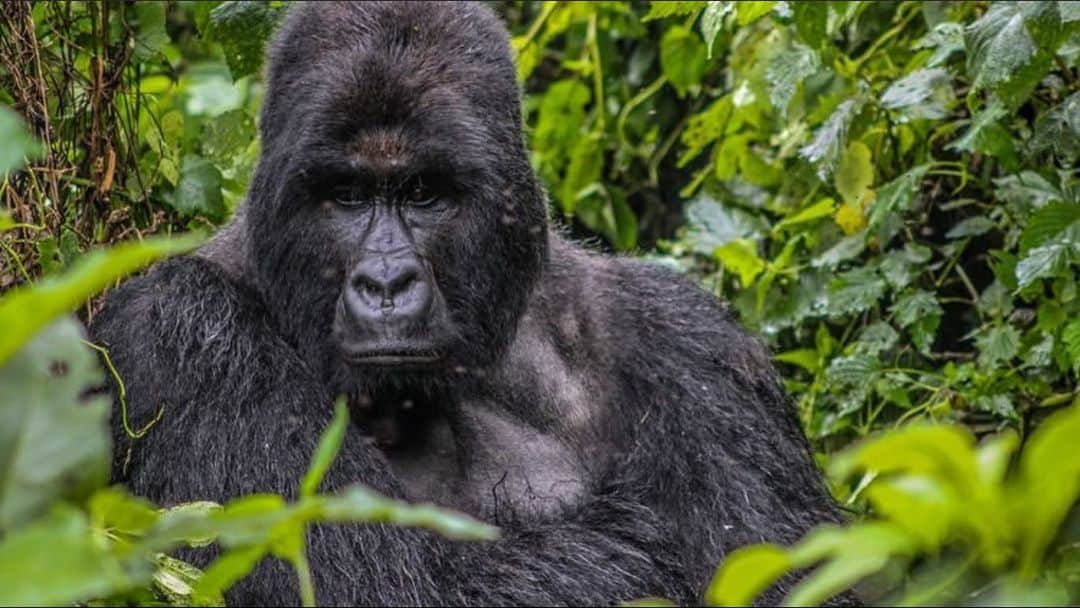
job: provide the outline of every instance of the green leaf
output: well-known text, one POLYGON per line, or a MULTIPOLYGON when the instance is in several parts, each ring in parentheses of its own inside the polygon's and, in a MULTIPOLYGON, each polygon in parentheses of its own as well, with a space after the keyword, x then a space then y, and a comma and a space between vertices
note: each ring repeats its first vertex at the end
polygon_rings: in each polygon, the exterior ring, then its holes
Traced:
POLYGON ((0 298, 0 324, 5 330, 0 336, 0 366, 4 363, 39 330, 61 315, 72 311, 89 297, 99 292, 119 278, 138 270, 156 259, 190 250, 202 240, 202 235, 194 234, 179 238, 151 238, 139 243, 122 244, 109 250, 101 250, 85 255, 72 270, 60 277, 50 277, 29 288, 20 288, 0 298))
POLYGON ((132 588, 136 582, 127 576, 117 558, 98 537, 93 534, 84 514, 69 506, 59 506, 29 525, 9 532, 0 541, 0 605, 13 606, 73 605, 119 593, 132 588))
POLYGON ((827 30, 827 25, 829 9, 827 2, 816 2, 796 1, 788 4, 792 10, 796 31, 801 39, 813 48, 820 49, 828 41, 827 30))
POLYGON ((1080 255, 1080 229, 1074 228, 1066 233, 1063 239, 1030 250, 1016 265, 1016 276, 1019 288, 1023 289, 1038 279, 1055 276, 1063 275, 1071 264, 1075 263, 1080 255))
POLYGON ((703 0, 697 1, 670 0, 657 1, 655 0, 649 3, 649 11, 640 19, 645 22, 668 17, 690 15, 697 11, 706 7, 707 2, 703 0))
POLYGON ((593 134, 589 136, 578 138, 576 147, 572 150, 565 177, 559 187, 559 201, 565 213, 572 215, 576 212, 579 202, 590 195, 589 191, 590 187, 600 182, 604 165, 603 151, 600 147, 600 134, 593 134))
POLYGON ((1015 205, 1022 209, 1041 207, 1051 202, 1064 200, 1062 192, 1035 171, 1023 171, 1018 174, 995 179, 993 183, 996 187, 994 195, 997 200, 1015 205))
POLYGON ((250 0, 234 0, 223 2, 210 12, 209 35, 221 44, 233 81, 257 72, 261 67, 264 55, 264 49, 283 12, 272 3, 250 0))
POLYGON ((890 214, 901 213, 908 210, 916 200, 916 195, 921 189, 922 180, 930 166, 925 164, 913 167, 903 174, 878 189, 876 198, 872 204, 868 224, 871 228, 881 225, 890 214))
MULTIPOLYGON (((1034 133, 1029 144, 1033 154, 1050 149, 1065 165, 1075 165, 1080 157, 1080 91, 1072 94, 1058 105, 1047 112, 1036 122, 1034 133)), ((1079 7, 1080 3, 1073 3, 1079 7)))
POLYGON ((236 160, 248 147, 257 135, 254 121, 245 109, 233 109, 213 117, 205 121, 200 128, 200 151, 217 166, 227 168, 231 166, 236 160))
POLYGON ((334 418, 328 428, 323 432, 308 470, 300 487, 300 497, 312 496, 316 493, 326 473, 338 454, 346 431, 349 420, 348 410, 344 398, 340 398, 336 401, 334 418))
POLYGON ((890 309, 895 318, 896 323, 903 328, 909 327, 922 318, 929 316, 940 316, 943 312, 934 294, 923 290, 919 290, 899 298, 890 309))
POLYGON ((589 87, 575 79, 564 79, 550 85, 540 101, 534 137, 534 148, 538 150, 545 163, 551 165, 554 171, 560 171, 575 144, 581 137, 581 132, 586 116, 586 107, 590 101, 591 95, 589 87))
POLYGON ((1071 363, 1072 369, 1080 376, 1080 318, 1071 321, 1062 331, 1062 340, 1064 344, 1071 363))
POLYGON ((867 523, 850 527, 844 533, 843 548, 835 551, 833 558, 806 577, 793 589, 785 600, 785 606, 801 606, 818 605, 854 585, 863 578, 880 570, 888 564, 891 557, 897 555, 910 555, 916 551, 917 545, 913 538, 896 527, 877 523, 867 523))
POLYGON ((1076 441, 1080 433, 1080 398, 1069 407, 1052 415, 1033 433, 1021 455, 1019 466, 1022 476, 1022 483, 1017 489, 1021 499, 1022 517, 1017 518, 1017 535, 1021 546, 1019 570, 1022 576, 1035 574, 1050 543, 1060 532, 1061 524, 1080 494, 1080 442, 1076 441))
POLYGON ((817 164, 817 174, 822 180, 826 180, 831 173, 841 152, 846 146, 847 132, 851 122, 861 109, 861 103, 854 99, 848 99, 840 104, 825 123, 817 130, 811 143, 800 149, 800 155, 812 164, 817 164))
POLYGON ((159 2, 147 2, 133 5, 136 21, 136 27, 134 55, 139 61, 147 61, 159 53, 170 41, 166 28, 166 17, 167 3, 159 2))
POLYGON ((4 145, 0 147, 0 178, 10 171, 21 168, 26 158, 35 158, 41 154, 42 147, 38 141, 29 133, 24 124, 22 117, 6 106, 0 105, 0 141, 4 141, 4 145))
POLYGON ((981 411, 990 413, 1001 419, 1018 419, 1018 415, 1016 411, 1015 406, 1008 395, 1000 394, 995 395, 983 395, 976 398, 973 405, 976 411, 981 411))
POLYGON ((198 605, 225 605, 221 599, 225 591, 252 571, 267 553, 268 549, 264 544, 237 548, 226 552, 208 567, 195 585, 193 596, 198 605))
POLYGON ((770 103, 783 115, 787 115, 787 109, 803 81, 820 70, 820 63, 817 53, 805 45, 793 44, 789 50, 774 53, 768 60, 765 75, 768 86, 770 103))
POLYGON ((927 66, 933 68, 946 63, 952 55, 965 49, 964 32, 963 25, 953 22, 943 22, 934 26, 932 30, 915 44, 914 49, 934 48, 934 52, 927 61, 927 66))
POLYGON ((832 198, 826 197, 792 215, 786 217, 773 228, 774 232, 804 223, 810 222, 831 216, 834 211, 836 203, 832 198))
POLYGON ((1023 288, 1040 278, 1063 274, 1071 264, 1080 261, 1080 203, 1048 203, 1033 214, 1023 232, 1020 243, 1021 258, 1016 266, 1016 276, 1019 288, 1023 288))
POLYGON ((877 321, 865 327, 860 333, 855 348, 857 354, 876 356, 882 351, 892 349, 899 339, 899 335, 894 328, 885 321, 877 321))
POLYGON ((684 26, 672 26, 665 32, 660 44, 660 62, 663 73, 678 93, 679 97, 683 97, 692 89, 698 88, 708 67, 705 44, 699 38, 684 26))
POLYGON ((1007 362, 1017 356, 1020 346, 1020 332, 1011 325, 1004 324, 991 327, 980 333, 976 339, 976 344, 980 352, 978 360, 984 367, 991 368, 1000 362, 1007 362))
MULTIPOLYGON (((157 554, 154 559, 156 568, 152 580, 152 587, 155 595, 163 596, 169 605, 195 605, 194 589, 203 574, 201 570, 187 563, 163 554, 157 554)), ((217 606, 224 606, 224 599, 219 597, 203 598, 202 605, 217 606)))
POLYGON ((884 295, 887 288, 885 281, 873 270, 865 267, 857 267, 838 276, 829 286, 829 310, 832 315, 845 315, 863 311, 872 306, 884 295))
POLYGON ((894 473, 925 474, 945 477, 958 484, 971 483, 978 475, 974 449, 975 441, 969 430, 961 426, 913 424, 859 443, 834 457, 829 464, 830 475, 844 479, 860 472, 872 471, 881 476, 894 473))
POLYGON ((220 170, 208 160, 196 155, 186 155, 182 162, 180 181, 176 189, 168 198, 169 205, 178 212, 186 216, 202 215, 215 222, 223 221, 227 212, 222 193, 222 176, 220 170))
POLYGON ((1037 210, 1028 220, 1024 228, 1020 242, 1020 253, 1024 253, 1057 240, 1068 230, 1080 224, 1080 203, 1070 203, 1052 202, 1037 210))
POLYGON ((751 286, 754 280, 766 267, 765 262, 758 257, 756 242, 749 239, 736 239, 725 244, 715 250, 714 256, 725 268, 737 274, 741 285, 745 288, 751 286))
POLYGON ((778 361, 798 366, 813 374, 817 372, 821 367, 820 360, 820 356, 817 350, 808 348, 804 348, 778 353, 774 358, 778 361))
POLYGON ((891 110, 900 110, 906 117, 936 120, 945 118, 955 101, 950 73, 940 68, 929 68, 915 71, 896 81, 885 90, 879 102, 881 106, 891 110))
POLYGON ((770 544, 762 544, 740 548, 730 554, 722 563, 706 592, 705 603, 711 606, 747 606, 752 604, 754 599, 784 574, 790 570, 792 565, 786 549, 770 544))
POLYGON ((1026 99, 1035 85, 1049 70, 1053 53, 1061 41, 1060 20, 1053 2, 993 2, 985 15, 966 29, 966 41, 968 52, 967 71, 977 89, 991 89, 1012 107, 1016 107, 1026 99))
POLYGON ((716 249, 734 240, 759 236, 764 230, 764 226, 759 218, 732 205, 726 205, 702 191, 687 203, 685 209, 687 224, 684 240, 697 252, 703 255, 711 256, 716 249))
POLYGON ((750 24, 772 11, 776 4, 776 1, 763 1, 748 0, 735 3, 736 7, 736 21, 739 26, 745 26, 750 24))
POLYGON ((864 143, 856 141, 849 145, 841 156, 834 178, 835 187, 841 196, 843 201, 853 203, 861 201, 873 183, 874 173, 870 149, 864 143))
POLYGON ((707 147, 724 135, 733 113, 733 100, 731 95, 725 95, 711 104, 707 109, 690 117, 686 128, 680 138, 686 149, 680 156, 677 164, 680 168, 685 166, 696 157, 707 147))
POLYGON ((1009 113, 1001 103, 995 101, 974 116, 969 127, 962 136, 949 144, 946 149, 965 152, 978 152, 991 155, 1004 161, 1010 167, 1014 167, 1017 162, 1015 152, 1015 148, 1011 134, 1002 127, 998 121, 1009 113))
POLYGON ((881 369, 881 363, 874 356, 858 355, 851 355, 833 359, 827 370, 826 375, 829 382, 840 386, 862 386, 868 384, 881 369))
POLYGON ((142 535, 158 521, 159 513, 151 504, 144 500, 130 495, 118 487, 101 489, 93 495, 88 502, 88 506, 92 521, 101 528, 130 535, 142 535))
POLYGON ((110 461, 110 441, 107 426, 109 399, 101 395, 83 399, 84 395, 102 383, 103 376, 94 353, 82 343, 83 331, 73 320, 62 320, 43 331, 0 367, 0 534, 37 513, 62 496, 84 497, 107 481, 110 461))
POLYGON ((708 3, 702 15, 700 23, 701 33, 706 45, 706 58, 711 60, 714 43, 717 36, 723 27, 725 16, 731 13, 734 7, 732 3, 728 2, 713 1, 708 3))
POLYGON ((988 218, 981 216, 974 216, 963 220, 951 228, 945 238, 953 239, 957 239, 981 235, 986 233, 996 228, 996 224, 988 218))
POLYGON ((318 521, 334 523, 357 522, 381 523, 430 529, 450 539, 465 540, 496 540, 500 534, 498 529, 467 516, 430 505, 415 505, 385 497, 365 487, 353 485, 338 496, 307 499, 317 503, 318 521))

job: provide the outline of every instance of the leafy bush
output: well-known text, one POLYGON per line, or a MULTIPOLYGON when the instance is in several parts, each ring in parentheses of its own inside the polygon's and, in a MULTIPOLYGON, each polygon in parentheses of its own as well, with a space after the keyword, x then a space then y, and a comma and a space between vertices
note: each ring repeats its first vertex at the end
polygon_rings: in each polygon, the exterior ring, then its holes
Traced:
POLYGON ((534 159, 562 211, 603 234, 617 247, 633 247, 635 230, 668 205, 683 209, 686 222, 676 238, 660 242, 661 259, 698 276, 706 287, 731 300, 741 317, 773 342, 811 438, 836 446, 881 426, 917 417, 963 421, 982 432, 1019 424, 1040 408, 1068 403, 1076 391, 1080 357, 1076 264, 1080 259, 1080 187, 1075 164, 1080 157, 1079 4, 1075 3, 659 2, 641 8, 623 3, 546 4, 528 32, 514 39, 529 86, 534 159))
POLYGON ((1075 604, 1078 598, 1077 577, 1080 571, 1076 517, 1067 518, 1080 492, 1080 452, 1075 443, 1080 431, 1080 398, 1075 405, 1050 417, 1030 438, 1014 467, 1011 460, 1020 441, 1012 429, 977 444, 972 434, 961 426, 915 424, 867 441, 834 457, 830 467, 834 476, 843 480, 859 473, 866 498, 875 515, 846 527, 820 527, 788 550, 769 544, 742 548, 726 558, 708 592, 707 599, 713 605, 745 605, 788 570, 817 566, 786 598, 790 605, 818 604, 867 577, 889 568, 919 565, 906 580, 893 581, 883 603, 908 605, 979 604, 1075 604))

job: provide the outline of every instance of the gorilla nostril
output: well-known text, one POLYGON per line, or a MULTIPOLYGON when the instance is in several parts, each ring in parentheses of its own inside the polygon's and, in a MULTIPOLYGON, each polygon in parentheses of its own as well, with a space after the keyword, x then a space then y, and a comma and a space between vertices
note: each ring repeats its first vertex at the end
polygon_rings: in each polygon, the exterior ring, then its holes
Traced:
POLYGON ((387 290, 385 284, 370 276, 362 273, 355 276, 352 282, 352 287, 358 292, 363 295, 374 297, 380 297, 384 296, 387 290))
POLYGON ((396 276, 391 279, 387 285, 389 294, 392 297, 400 294, 408 290, 419 277, 418 269, 414 267, 410 267, 404 269, 396 276))

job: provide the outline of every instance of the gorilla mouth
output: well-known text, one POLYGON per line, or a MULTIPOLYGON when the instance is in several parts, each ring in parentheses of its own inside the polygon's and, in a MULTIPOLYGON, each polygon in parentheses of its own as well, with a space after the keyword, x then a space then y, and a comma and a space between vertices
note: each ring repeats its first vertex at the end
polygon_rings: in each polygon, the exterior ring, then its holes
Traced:
POLYGON ((443 356, 439 351, 401 348, 390 349, 382 348, 376 349, 349 352, 345 353, 345 359, 350 363, 358 365, 400 366, 431 365, 441 360, 443 356))

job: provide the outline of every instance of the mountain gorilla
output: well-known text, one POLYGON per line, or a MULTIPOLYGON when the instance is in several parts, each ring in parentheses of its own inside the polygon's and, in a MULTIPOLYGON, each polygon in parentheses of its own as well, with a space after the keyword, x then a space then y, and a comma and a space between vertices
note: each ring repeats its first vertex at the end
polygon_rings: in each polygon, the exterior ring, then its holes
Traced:
MULTIPOLYGON (((355 420, 322 489, 330 492, 358 481, 388 495, 457 508, 503 527, 502 540, 483 543, 452 542, 425 531, 373 525, 320 526, 310 532, 310 559, 320 602, 331 604, 606 604, 654 595, 694 604, 722 556, 747 542, 793 542, 813 525, 836 517, 764 347, 741 330, 717 300, 660 266, 588 252, 548 229, 546 200, 523 144, 519 91, 504 26, 482 4, 319 3, 293 7, 270 52, 267 95, 261 118, 262 153, 247 202, 232 223, 195 255, 167 261, 113 291, 92 327, 125 381, 132 425, 144 424, 163 407, 163 417, 139 440, 117 431, 116 480, 163 504, 202 499, 223 501, 256 491, 294 495, 338 394, 348 395, 355 420)), ((268 560, 230 593, 230 602, 286 605, 298 601, 294 578, 282 563, 268 560)))

